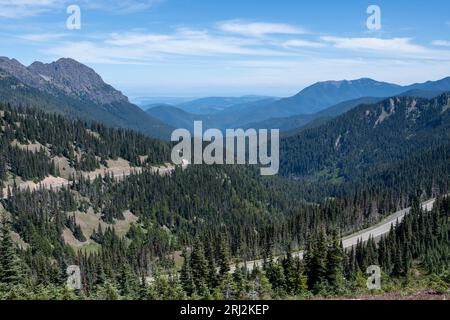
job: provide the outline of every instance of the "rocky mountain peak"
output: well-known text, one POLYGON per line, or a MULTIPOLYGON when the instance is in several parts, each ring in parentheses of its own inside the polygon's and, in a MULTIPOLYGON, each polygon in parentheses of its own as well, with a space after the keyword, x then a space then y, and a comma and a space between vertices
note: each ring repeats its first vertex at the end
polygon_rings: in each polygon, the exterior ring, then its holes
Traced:
POLYGON ((37 61, 26 67, 16 60, 0 56, 0 95, 1 101, 15 106, 19 105, 33 107, 49 112, 66 115, 71 118, 75 118, 102 123, 110 127, 118 127, 136 130, 151 136, 166 139, 170 136, 172 128, 147 114, 137 106, 129 102, 127 97, 120 92, 104 82, 102 78, 92 69, 72 59, 63 58, 51 63, 45 63, 37 61))
POLYGON ((119 91, 104 82, 100 76, 92 69, 70 58, 63 58, 51 63, 44 63, 37 61, 32 63, 28 68, 15 59, 10 59, 6 57, 0 57, 0 71, 8 76, 14 77, 25 84, 36 89, 53 94, 63 91, 67 95, 75 98, 86 99, 99 104, 107 104, 128 102, 128 98, 119 91))
POLYGON ((22 82, 33 87, 41 89, 45 86, 45 81, 40 77, 29 70, 23 65, 15 59, 10 59, 6 57, 0 57, 0 70, 9 75, 14 77, 18 79, 22 82))
POLYGON ((110 104, 116 102, 128 102, 128 98, 111 86, 105 83, 99 75, 92 69, 82 64, 75 60, 68 58, 62 58, 54 62, 46 64, 38 61, 30 65, 27 69, 33 73, 69 95, 81 98, 85 97, 100 104, 110 104))

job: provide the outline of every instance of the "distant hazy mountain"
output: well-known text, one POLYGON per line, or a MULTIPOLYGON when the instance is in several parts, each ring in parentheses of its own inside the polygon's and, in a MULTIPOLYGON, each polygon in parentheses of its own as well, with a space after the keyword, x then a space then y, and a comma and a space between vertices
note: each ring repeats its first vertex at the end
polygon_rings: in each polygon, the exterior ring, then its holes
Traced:
POLYGON ((127 97, 111 86, 103 82, 102 78, 90 68, 72 59, 63 58, 48 64, 36 62, 27 67, 16 60, 0 56, 0 101, 12 103, 10 104, 39 107, 47 111, 62 113, 69 116, 81 118, 90 121, 102 122, 109 126, 134 129, 158 138, 168 138, 171 128, 158 120, 154 119, 135 105, 130 103, 127 97))
POLYGON ((272 98, 263 96, 249 95, 250 96, 236 97, 208 97, 182 103, 176 106, 184 111, 195 114, 213 114, 218 113, 236 105, 240 106, 245 104, 267 99, 272 99, 272 98))
MULTIPOLYGON (((344 113, 362 104, 372 104, 381 101, 387 97, 363 97, 338 103, 313 114, 302 114, 286 117, 275 117, 267 118, 270 113, 267 109, 273 107, 275 99, 271 98, 234 105, 214 114, 202 115, 189 113, 184 111, 177 107, 164 104, 158 104, 152 105, 148 113, 152 116, 172 126, 186 128, 191 130, 194 120, 202 120, 204 128, 217 128, 221 129, 232 128, 279 129, 286 134, 295 134, 297 129, 301 129, 307 127, 315 126, 344 113)), ((399 94, 398 96, 406 96, 428 98, 432 98, 437 96, 443 92, 442 90, 424 90, 420 89, 422 86, 433 89, 434 88, 450 90, 450 85, 445 79, 433 82, 428 82, 424 85, 420 84, 416 84, 404 87, 397 86, 407 91, 399 94)))
POLYGON ((303 114, 289 117, 281 118, 273 118, 258 122, 248 124, 245 126, 249 128, 268 129, 279 129, 282 131, 289 131, 294 129, 301 128, 311 122, 317 119, 332 118, 344 113, 359 105, 364 104, 368 104, 378 102, 384 98, 363 97, 365 98, 361 98, 343 102, 335 105, 316 113, 312 114, 303 114))
POLYGON ((222 111, 211 114, 196 114, 187 112, 176 106, 168 104, 152 104, 148 106, 146 110, 149 115, 173 127, 184 128, 192 130, 194 121, 202 121, 204 129, 211 128, 216 128, 220 129, 245 127, 246 123, 253 118, 251 114, 247 114, 246 109, 264 106, 274 101, 274 99, 269 98, 250 102, 233 105, 222 111))
MULTIPOLYGON (((143 106, 142 105, 142 109, 146 111, 146 112, 152 110, 150 109, 162 108, 166 108, 164 107, 171 108, 177 108, 173 105, 168 103, 150 103, 152 104, 147 104, 143 106)), ((182 111, 181 108, 180 110, 182 111)))
POLYGON ((312 114, 320 111, 326 108, 344 101, 352 100, 364 97, 386 97, 396 95, 404 91, 401 86, 384 82, 380 82, 370 79, 365 78, 351 81, 344 80, 342 81, 329 81, 317 83, 304 89, 292 97, 281 99, 259 110, 258 116, 267 119, 271 117, 285 117, 302 114, 312 114))
MULTIPOLYGON (((398 91, 401 87, 399 94, 383 96, 384 97, 370 96, 354 99, 338 103, 313 114, 300 114, 288 117, 281 117, 277 116, 272 118, 261 121, 252 122, 246 125, 246 127, 259 128, 278 128, 284 131, 288 131, 296 128, 300 128, 312 121, 321 118, 326 118, 335 117, 348 111, 361 104, 370 104, 378 102, 387 97, 396 95, 403 96, 418 97, 430 99, 439 95, 446 91, 450 90, 450 78, 446 78, 438 81, 431 81, 421 84, 415 84, 408 86, 399 86, 393 85, 394 91, 398 91)), ((263 114, 270 114, 270 109, 274 108, 273 104, 259 109, 259 111, 253 111, 258 116, 263 114)), ((372 93, 380 94, 380 91, 372 91, 372 93)), ((276 104, 281 101, 281 100, 276 102, 276 104)), ((247 109, 245 112, 249 112, 247 109)))
MULTIPOLYGON (((360 79, 351 81, 330 81, 317 83, 303 90, 293 97, 279 99, 256 96, 249 96, 238 98, 203 98, 177 105, 182 110, 191 114, 207 114, 211 117, 203 124, 207 127, 225 128, 230 127, 280 128, 284 130, 289 130, 300 127, 315 119, 326 115, 317 113, 337 104, 366 97, 387 97, 406 91, 401 86, 377 81, 370 79, 360 79), (296 118, 288 119, 281 119, 293 116, 296 118)), ((173 110, 167 110, 171 115, 163 116, 164 109, 160 109, 157 118, 161 120, 171 118, 170 124, 178 123, 185 119, 175 120, 173 110)), ((330 109, 330 115, 335 116, 356 106, 358 102, 347 105, 338 105, 334 108, 343 111, 337 112, 330 109)))
POLYGON ((195 99, 194 97, 170 97, 160 96, 157 96, 153 97, 136 97, 130 98, 131 101, 140 107, 144 110, 147 110, 151 105, 166 104, 171 105, 175 105, 173 106, 186 102, 191 101, 195 99))
POLYGON ((154 105, 150 105, 146 112, 151 116, 173 127, 178 128, 183 128, 188 130, 193 131, 193 127, 194 121, 199 120, 204 122, 207 127, 211 121, 210 116, 206 115, 195 115, 184 111, 174 106, 167 104, 156 104, 154 105))

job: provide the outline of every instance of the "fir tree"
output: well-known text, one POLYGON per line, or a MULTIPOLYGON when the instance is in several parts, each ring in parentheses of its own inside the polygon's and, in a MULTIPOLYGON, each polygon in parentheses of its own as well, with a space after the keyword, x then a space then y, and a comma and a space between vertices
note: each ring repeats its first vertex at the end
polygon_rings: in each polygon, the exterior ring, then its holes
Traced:
POLYGON ((190 267, 194 281, 195 286, 197 294, 203 297, 208 294, 207 286, 208 278, 207 262, 205 256, 203 246, 199 239, 196 238, 190 257, 190 267))
POLYGON ((343 280, 343 265, 344 253, 341 242, 336 231, 333 231, 332 241, 328 251, 327 260, 327 278, 328 284, 334 293, 339 293, 342 289, 344 285, 343 280))
POLYGON ((21 282, 22 278, 20 261, 17 255, 16 251, 16 247, 11 238, 10 233, 10 229, 4 216, 0 225, 0 283, 3 283, 9 286, 13 286, 18 284, 21 282))
POLYGON ((190 258, 187 253, 184 249, 182 256, 184 257, 184 261, 182 267, 180 271, 180 278, 181 284, 184 290, 188 296, 191 296, 195 291, 194 279, 193 279, 192 275, 192 271, 190 265, 190 258))
POLYGON ((230 269, 229 264, 230 266, 229 250, 228 245, 226 241, 223 237, 221 237, 219 253, 218 266, 219 264, 219 273, 222 277, 229 272, 230 269))
POLYGON ((318 291, 318 286, 322 287, 326 284, 327 268, 327 261, 328 243, 326 237, 325 231, 321 228, 318 235, 316 240, 311 244, 308 245, 308 249, 306 253, 307 258, 306 263, 306 267, 308 279, 308 285, 309 289, 313 290, 318 291))

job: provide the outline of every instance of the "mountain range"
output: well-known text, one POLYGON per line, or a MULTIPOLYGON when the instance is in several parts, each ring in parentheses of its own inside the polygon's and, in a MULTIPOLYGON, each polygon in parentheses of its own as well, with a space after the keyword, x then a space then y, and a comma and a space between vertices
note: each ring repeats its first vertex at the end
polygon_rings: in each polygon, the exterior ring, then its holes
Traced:
POLYGON ((32 106, 78 118, 88 121, 102 122, 112 127, 119 127, 133 129, 154 137, 167 139, 171 130, 169 126, 147 114, 135 105, 129 102, 128 98, 119 91, 104 82, 100 76, 92 69, 72 59, 64 58, 48 64, 36 61, 27 67, 23 65, 17 60, 4 57, 0 57, 0 100, 15 105, 32 106))
POLYGON ((155 138, 168 139, 173 128, 185 128, 192 130, 194 120, 202 120, 205 128, 279 128, 287 134, 295 134, 296 130, 306 127, 313 127, 342 114, 362 104, 370 104, 378 102, 387 97, 398 96, 412 96, 430 98, 437 96, 446 90, 450 91, 450 78, 405 86, 372 80, 367 78, 353 80, 331 81, 319 82, 302 90, 294 96, 280 99, 274 97, 253 95, 238 97, 210 97, 181 102, 175 105, 154 103, 147 106, 147 112, 131 103, 125 95, 108 84, 92 69, 70 58, 63 58, 51 63, 34 62, 29 67, 22 65, 18 60, 0 57, 0 100, 14 105, 31 106, 81 119, 88 121, 101 122, 109 126, 136 130, 155 138))
MULTIPOLYGON (((364 78, 356 80, 330 81, 320 82, 306 88, 292 97, 280 99, 268 98, 259 99, 229 106, 221 110, 200 112, 201 108, 191 112, 183 107, 190 104, 184 103, 180 105, 153 105, 146 111, 152 116, 172 126, 191 129, 193 120, 202 120, 205 127, 223 129, 232 127, 257 128, 279 128, 283 131, 288 131, 302 127, 313 121, 320 119, 322 120, 340 115, 361 104, 378 102, 384 98, 399 95, 432 98, 447 90, 450 90, 450 78, 405 86, 376 81, 371 79, 364 78)), ((200 101, 210 101, 214 106, 214 99, 204 99, 200 101)))
POLYGON ((246 96, 238 97, 209 97, 197 99, 179 104, 176 106, 186 112, 198 115, 211 114, 215 114, 233 107, 238 107, 264 100, 269 101, 276 101, 276 98, 263 96, 251 95, 246 96))

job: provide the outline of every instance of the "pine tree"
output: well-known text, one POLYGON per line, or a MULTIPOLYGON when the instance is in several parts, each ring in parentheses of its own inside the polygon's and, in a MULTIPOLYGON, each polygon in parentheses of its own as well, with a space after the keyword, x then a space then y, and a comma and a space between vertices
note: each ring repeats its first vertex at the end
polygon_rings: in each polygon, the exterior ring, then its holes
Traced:
POLYGON ((344 253, 341 242, 336 231, 334 230, 331 245, 328 251, 327 260, 327 278, 328 284, 334 293, 338 293, 342 290, 343 286, 343 259, 344 253))
POLYGON ((277 262, 271 261, 269 260, 266 265, 265 270, 267 276, 275 294, 275 295, 280 296, 284 296, 286 293, 286 281, 282 266, 277 262))
POLYGON ((247 298, 246 295, 246 275, 243 269, 239 268, 237 268, 233 274, 233 286, 235 295, 235 299, 242 300, 247 298))
POLYGON ((135 275, 128 264, 124 264, 122 267, 121 273, 120 273, 118 281, 119 285, 119 289, 122 296, 126 297, 128 299, 132 299, 137 297, 139 290, 139 286, 138 281, 135 275))
POLYGON ((22 278, 21 270, 20 261, 16 253, 15 245, 12 240, 10 234, 10 228, 8 227, 6 219, 2 217, 2 221, 0 225, 0 282, 9 285, 16 285, 21 282, 22 278))
POLYGON ((103 285, 106 281, 106 277, 103 266, 103 262, 101 260, 97 260, 96 267, 96 278, 95 285, 103 285))
POLYGON ((188 296, 191 296, 195 291, 195 287, 192 275, 192 271, 190 265, 190 258, 187 253, 184 249, 182 256, 184 257, 184 261, 182 267, 180 271, 180 278, 181 284, 184 290, 188 296))
POLYGON ((219 257, 218 262, 219 270, 219 274, 223 277, 224 275, 230 271, 230 269, 229 264, 230 266, 229 250, 228 245, 225 239, 222 237, 220 242, 219 257))
POLYGON ((203 297, 208 294, 207 285, 208 276, 207 263, 204 252, 203 245, 197 237, 196 239, 191 253, 190 260, 190 267, 192 274, 193 281, 195 285, 196 291, 197 294, 203 297))
POLYGON ((208 275, 207 278, 207 284, 210 289, 210 291, 212 291, 217 287, 219 280, 219 276, 217 273, 217 269, 213 248, 211 243, 209 243, 206 247, 205 258, 206 256, 207 264, 208 275))
POLYGON ((307 249, 306 254, 307 259, 305 260, 308 280, 308 285, 309 289, 317 291, 318 286, 322 287, 326 284, 327 268, 327 259, 328 245, 325 232, 322 228, 319 232, 317 239, 308 245, 307 249))

